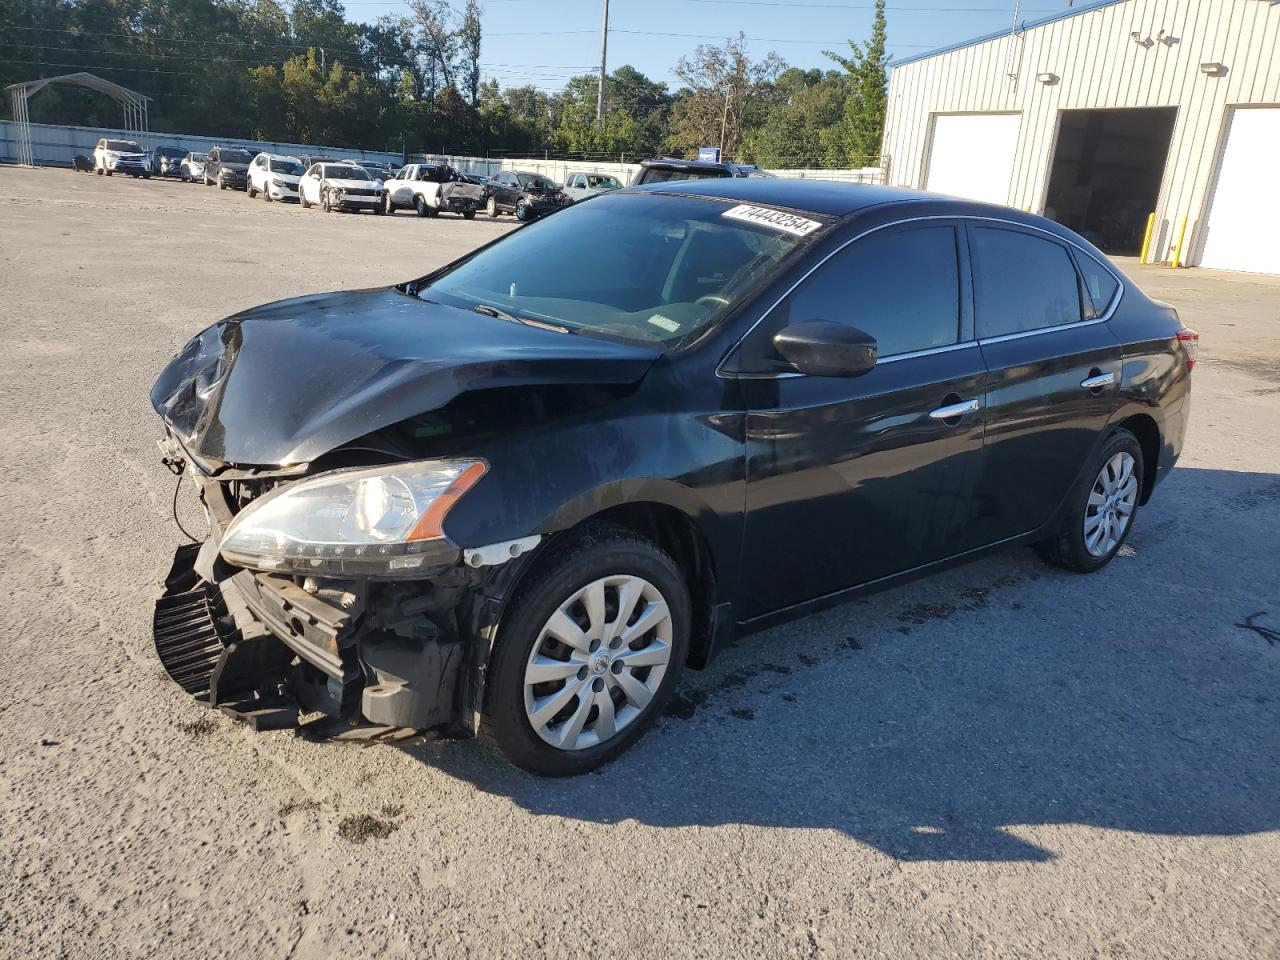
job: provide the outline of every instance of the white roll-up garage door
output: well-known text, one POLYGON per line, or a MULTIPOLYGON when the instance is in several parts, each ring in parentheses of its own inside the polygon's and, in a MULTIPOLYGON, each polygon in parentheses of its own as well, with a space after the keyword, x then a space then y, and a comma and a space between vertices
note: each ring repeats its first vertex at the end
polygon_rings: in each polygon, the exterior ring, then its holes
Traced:
POLYGON ((926 177, 926 189, 934 192, 1004 205, 1008 204, 1021 114, 939 114, 934 117, 932 139, 926 177))
POLYGON ((1280 222, 1280 181, 1277 177, 1277 160, 1280 156, 1280 107, 1254 108, 1240 107, 1233 109, 1227 141, 1207 221, 1201 266, 1259 273, 1280 274, 1280 242, 1277 238, 1277 226, 1280 222))

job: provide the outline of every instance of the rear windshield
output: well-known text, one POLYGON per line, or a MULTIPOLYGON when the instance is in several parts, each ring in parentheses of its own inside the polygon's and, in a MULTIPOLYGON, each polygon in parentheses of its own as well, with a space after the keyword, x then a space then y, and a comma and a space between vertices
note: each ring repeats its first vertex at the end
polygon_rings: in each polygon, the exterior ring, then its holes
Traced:
POLYGON ((423 298, 466 309, 496 309, 519 319, 552 324, 578 332, 649 344, 674 344, 709 327, 774 271, 802 243, 802 237, 819 236, 824 223, 793 216, 783 228, 760 220, 785 214, 709 199, 653 194, 605 193, 585 204, 573 205, 508 235, 418 291, 423 298), (755 220, 743 219, 743 210, 765 214, 755 220))
POLYGON ((105 149, 118 152, 141 152, 141 148, 136 142, 120 140, 107 140, 105 149))

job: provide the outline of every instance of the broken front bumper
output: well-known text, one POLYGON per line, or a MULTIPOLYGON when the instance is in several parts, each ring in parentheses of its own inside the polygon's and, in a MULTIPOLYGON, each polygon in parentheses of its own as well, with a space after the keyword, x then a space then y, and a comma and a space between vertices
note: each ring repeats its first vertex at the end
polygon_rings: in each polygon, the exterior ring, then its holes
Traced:
POLYGON ((416 599, 388 592, 371 596, 370 585, 345 584, 350 588, 313 596, 288 578, 227 567, 218 561, 214 541, 179 548, 154 613, 153 632, 158 657, 172 679, 203 703, 221 708, 258 728, 296 726, 300 712, 318 711, 344 719, 407 728, 470 727, 469 714, 476 696, 462 680, 470 646, 457 637, 446 635, 424 611, 441 601, 431 584, 423 584, 416 599))

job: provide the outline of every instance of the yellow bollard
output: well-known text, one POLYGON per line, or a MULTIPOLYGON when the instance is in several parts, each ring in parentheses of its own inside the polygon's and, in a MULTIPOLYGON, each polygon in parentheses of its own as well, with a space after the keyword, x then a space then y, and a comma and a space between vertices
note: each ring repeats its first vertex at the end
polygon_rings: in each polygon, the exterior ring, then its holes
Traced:
POLYGON ((1142 244, 1140 256, 1140 264, 1145 264, 1147 261, 1156 220, 1156 215, 1153 211, 1149 216, 1142 244))
POLYGON ((1181 266, 1181 262, 1183 247, 1188 221, 1188 217, 1184 216, 1181 223, 1175 248, 1171 266, 1177 268, 1181 266))

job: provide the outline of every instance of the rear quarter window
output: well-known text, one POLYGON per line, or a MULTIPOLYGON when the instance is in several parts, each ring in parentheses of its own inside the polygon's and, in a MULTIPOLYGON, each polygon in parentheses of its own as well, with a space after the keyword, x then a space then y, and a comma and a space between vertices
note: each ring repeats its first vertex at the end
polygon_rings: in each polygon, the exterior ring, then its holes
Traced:
POLYGON ((1114 274, 1089 254, 1077 252, 1077 260, 1085 290, 1085 311, 1087 319, 1094 319, 1105 315, 1119 291, 1120 285, 1114 274))

